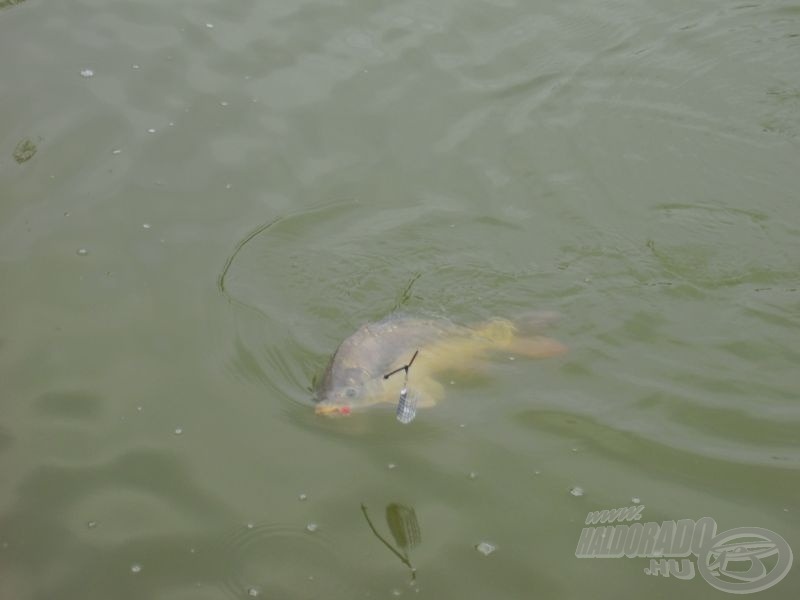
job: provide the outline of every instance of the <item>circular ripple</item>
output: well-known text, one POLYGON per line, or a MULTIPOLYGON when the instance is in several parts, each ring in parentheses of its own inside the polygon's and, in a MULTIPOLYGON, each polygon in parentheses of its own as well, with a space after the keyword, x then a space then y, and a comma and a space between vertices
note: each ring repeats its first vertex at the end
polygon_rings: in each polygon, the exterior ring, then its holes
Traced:
POLYGON ((313 532, 308 532, 304 523, 292 525, 262 522, 244 524, 230 534, 224 542, 221 554, 227 562, 224 572, 225 578, 221 585, 230 598, 269 597, 274 594, 292 596, 291 591, 300 589, 314 581, 324 581, 326 586, 333 583, 336 588, 335 573, 331 571, 337 563, 334 545, 321 526, 313 532))
POLYGON ((286 398, 305 407, 311 404, 315 377, 319 377, 329 357, 339 343, 365 322, 377 320, 397 311, 439 317, 444 315, 458 322, 470 323, 492 316, 485 310, 519 312, 520 305, 531 310, 540 267, 530 259, 530 231, 519 224, 518 219, 491 217, 448 208, 447 203, 437 206, 421 205, 378 210, 353 200, 303 212, 261 225, 243 237, 227 259, 218 281, 220 291, 239 308, 233 353, 227 362, 230 375, 271 389, 277 398, 286 398))

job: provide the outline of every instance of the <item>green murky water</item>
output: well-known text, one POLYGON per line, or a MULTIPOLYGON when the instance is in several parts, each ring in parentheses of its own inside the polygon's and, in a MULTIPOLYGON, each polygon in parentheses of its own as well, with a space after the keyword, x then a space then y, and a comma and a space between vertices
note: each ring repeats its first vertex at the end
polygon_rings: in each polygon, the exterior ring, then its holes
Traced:
MULTIPOLYGON (((644 574, 649 558, 583 559, 574 556, 587 512, 640 504, 644 522, 714 517, 721 531, 752 525, 776 532, 800 553, 800 177, 800 6, 792 2, 357 2, 50 2, 0 2, 0 597, 12 599, 428 598, 728 597, 697 575, 690 581, 644 574), (548 333, 569 345, 569 355, 537 362, 499 357, 479 375, 446 382, 448 397, 404 427, 387 407, 331 421, 314 415, 310 387, 339 343, 361 324, 400 311, 468 323, 536 309, 556 310, 562 318, 548 333)), ((760 598, 797 598, 800 584, 797 565, 760 598)))

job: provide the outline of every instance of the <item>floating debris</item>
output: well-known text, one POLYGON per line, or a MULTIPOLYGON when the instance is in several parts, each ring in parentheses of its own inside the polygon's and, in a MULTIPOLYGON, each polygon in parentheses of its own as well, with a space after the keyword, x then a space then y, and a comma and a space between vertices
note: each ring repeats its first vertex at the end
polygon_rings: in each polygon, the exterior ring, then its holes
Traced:
POLYGON ((174 431, 175 435, 180 435, 183 433, 183 429, 180 427, 176 427, 174 431))
POLYGON ((396 464, 392 463, 388 463, 387 466, 388 469, 391 470, 395 469, 396 468, 396 464))
POLYGON ((22 139, 17 145, 13 153, 14 158, 19 165, 31 159, 37 153, 37 146, 29 139, 22 139))
POLYGON ((302 494, 299 494, 298 498, 300 501, 304 501, 307 499, 307 495, 304 493, 300 493, 302 494))
POLYGON ((640 497, 636 496, 635 496, 631 498, 631 502, 634 504, 640 504, 641 502, 641 501, 640 497))
POLYGON ((88 521, 87 526, 90 530, 91 529, 95 528, 98 524, 98 522, 93 520, 92 521, 88 521))
POLYGON ((149 128, 148 130, 147 128, 147 133, 153 134, 156 133, 156 129, 154 128, 149 128))
POLYGON ((76 252, 77 255, 82 256, 87 256, 89 252, 88 253, 88 249, 84 248, 79 248, 76 252))
POLYGON ((254 587, 251 587, 247 589, 248 596, 253 597, 258 597, 260 593, 258 589, 254 587))
POLYGON ((478 477, 478 473, 474 471, 471 471, 468 476, 470 480, 471 479, 473 480, 476 479, 478 477))
POLYGON ((145 229, 150 229, 151 227, 152 226, 148 223, 143 223, 142 226, 145 229))
POLYGON ((111 153, 113 155, 117 155, 121 154, 121 150, 119 149, 113 149, 111 153))
POLYGON ((227 107, 229 105, 228 101, 221 101, 220 104, 223 107, 227 107))
POLYGON ((249 521, 246 525, 247 529, 254 529, 254 523, 250 522, 249 521))
POLYGON ((140 69, 140 65, 136 64, 133 64, 132 67, 134 70, 138 70, 140 69))
POLYGON ((475 546, 475 549, 483 555, 488 556, 497 550, 497 546, 487 541, 483 541, 475 546))
POLYGON ((213 29, 214 27, 215 26, 211 23, 206 23, 205 26, 209 29, 213 29))
POLYGON ((85 78, 90 78, 94 76, 94 72, 92 69, 86 68, 80 71, 80 75, 85 78))
POLYGON ((308 532, 313 533, 317 531, 318 529, 318 524, 314 522, 311 522, 306 525, 306 529, 308 532))
POLYGON ((570 494, 576 497, 580 497, 585 495, 584 489, 578 486, 575 486, 569 490, 570 494))
POLYGON ((137 574, 135 573, 140 573, 142 569, 141 565, 137 563, 134 563, 130 568, 131 572, 137 574))
POLYGON ((25 0, 0 0, 0 9, 1 9, 22 3, 25 0))

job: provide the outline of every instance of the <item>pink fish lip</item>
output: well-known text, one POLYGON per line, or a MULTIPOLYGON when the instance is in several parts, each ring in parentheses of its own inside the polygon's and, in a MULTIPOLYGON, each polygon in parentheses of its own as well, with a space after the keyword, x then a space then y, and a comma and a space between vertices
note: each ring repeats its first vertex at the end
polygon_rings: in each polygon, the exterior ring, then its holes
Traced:
POLYGON ((352 413, 350 406, 344 405, 343 406, 319 404, 315 408, 315 413, 318 415, 322 415, 327 417, 348 416, 352 413))

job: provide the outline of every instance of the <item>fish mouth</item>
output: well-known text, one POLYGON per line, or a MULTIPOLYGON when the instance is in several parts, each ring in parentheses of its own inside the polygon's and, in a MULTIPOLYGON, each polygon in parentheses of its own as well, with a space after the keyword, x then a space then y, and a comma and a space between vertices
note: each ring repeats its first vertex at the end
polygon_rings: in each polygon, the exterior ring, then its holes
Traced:
POLYGON ((315 408, 315 414, 330 417, 347 416, 351 414, 351 409, 349 406, 343 405, 318 404, 315 408))

